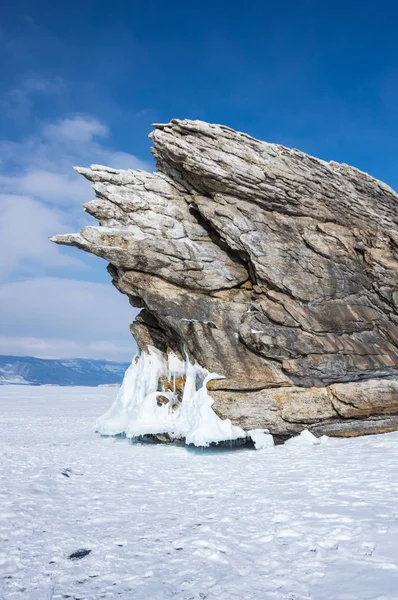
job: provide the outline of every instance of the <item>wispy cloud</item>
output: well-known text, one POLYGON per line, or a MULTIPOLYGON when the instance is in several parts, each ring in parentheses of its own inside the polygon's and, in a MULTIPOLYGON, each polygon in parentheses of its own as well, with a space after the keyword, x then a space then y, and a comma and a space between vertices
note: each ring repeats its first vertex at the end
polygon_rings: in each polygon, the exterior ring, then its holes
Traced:
POLYGON ((68 229, 68 223, 67 216, 53 208, 46 206, 32 197, 13 194, 0 194, 0 276, 2 280, 12 277, 16 273, 33 276, 43 272, 43 270, 85 267, 85 263, 62 252, 57 248, 51 248, 47 238, 59 229, 68 229))
POLYGON ((0 141, 0 178, 4 191, 11 193, 28 193, 41 200, 59 202, 63 201, 67 204, 80 203, 90 198, 91 194, 87 182, 73 171, 73 165, 88 165, 92 163, 102 163, 117 168, 135 168, 152 169, 150 164, 131 154, 113 150, 108 144, 109 130, 105 123, 89 115, 77 115, 61 119, 54 123, 44 124, 37 134, 19 142, 6 140, 0 141))
POLYGON ((72 165, 86 165, 96 161, 116 167, 150 168, 145 162, 130 154, 115 151, 102 143, 110 136, 107 125, 91 116, 75 115, 44 125, 37 135, 18 143, 6 140, 0 143, 0 181, 3 191, 1 199, 0 252, 0 268, 7 269, 8 274, 22 266, 29 265, 41 269, 64 265, 78 266, 78 258, 73 262, 54 245, 47 241, 48 236, 75 228, 84 223, 86 219, 80 205, 94 197, 89 184, 73 170, 72 165))
POLYGON ((10 176, 0 176, 0 182, 4 190, 10 194, 27 194, 41 201, 48 203, 67 206, 74 203, 82 203, 88 199, 91 195, 90 190, 85 181, 80 177, 74 176, 72 169, 70 174, 63 172, 57 173, 44 168, 28 168, 27 170, 18 175, 10 176))
POLYGON ((23 90, 27 93, 58 94, 64 92, 67 86, 66 82, 62 77, 47 78, 42 75, 38 74, 31 74, 23 80, 20 88, 19 89, 23 90))
POLYGON ((59 96, 65 92, 67 88, 67 84, 61 77, 47 78, 40 74, 31 74, 17 82, 13 87, 0 94, 0 106, 5 113, 11 118, 25 119, 29 117, 33 110, 35 98, 39 95, 48 95, 59 96))
POLYGON ((84 144, 91 143, 95 137, 107 137, 109 133, 108 127, 95 118, 88 116, 77 116, 70 118, 66 118, 62 119, 56 123, 52 123, 45 126, 43 130, 43 134, 50 142, 71 143, 82 143, 84 144))
POLYGON ((132 339, 127 342, 121 342, 119 338, 112 342, 106 341, 99 341, 85 342, 67 339, 52 339, 28 337, 0 336, 0 354, 4 354, 20 356, 33 356, 39 358, 89 358, 130 362, 135 352, 135 345, 132 339))
MULTIPOLYGON (((91 115, 69 115, 50 123, 44 123, 36 133, 20 142, 6 140, 0 141, 0 182, 3 192, 0 196, 0 276, 3 282, 0 288, 0 312, 2 316, 0 353, 33 354, 43 356, 89 356, 101 358, 126 359, 134 353, 134 344, 128 330, 128 324, 135 314, 125 298, 115 292, 111 285, 77 280, 76 275, 83 272, 88 279, 98 279, 98 274, 90 269, 83 254, 75 257, 47 240, 50 235, 79 229, 89 218, 81 209, 81 204, 93 198, 89 183, 72 170, 72 166, 100 163, 119 168, 140 168, 151 169, 151 165, 131 154, 115 151, 110 144, 110 131, 105 123, 91 115)), ((46 87, 37 81, 29 84, 31 88, 46 87)))
POLYGON ((31 354, 42 357, 67 357, 74 356, 130 360, 135 351, 135 345, 128 328, 137 311, 130 306, 126 298, 115 291, 111 285, 56 277, 38 277, 21 281, 0 284, 0 314, 7 317, 2 323, 0 339, 0 353, 31 354))

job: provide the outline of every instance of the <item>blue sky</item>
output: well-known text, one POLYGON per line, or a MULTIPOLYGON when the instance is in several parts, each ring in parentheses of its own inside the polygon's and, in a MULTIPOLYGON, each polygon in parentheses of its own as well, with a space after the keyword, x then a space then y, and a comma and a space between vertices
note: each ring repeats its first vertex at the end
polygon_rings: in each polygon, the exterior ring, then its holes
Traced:
POLYGON ((227 124, 262 139, 295 147, 325 159, 351 163, 398 188, 398 38, 396 31, 398 8, 394 1, 351 2, 303 0, 279 2, 235 1, 192 2, 152 0, 145 3, 123 1, 48 2, 15 0, 2 10, 0 29, 0 299, 0 353, 31 354, 38 356, 84 356, 129 359, 135 349, 127 328, 135 313, 109 283, 105 262, 65 248, 58 248, 46 241, 49 235, 78 229, 88 220, 79 207, 93 196, 88 183, 78 178, 71 169, 72 164, 106 163, 116 167, 153 168, 148 137, 152 122, 188 117, 227 124))

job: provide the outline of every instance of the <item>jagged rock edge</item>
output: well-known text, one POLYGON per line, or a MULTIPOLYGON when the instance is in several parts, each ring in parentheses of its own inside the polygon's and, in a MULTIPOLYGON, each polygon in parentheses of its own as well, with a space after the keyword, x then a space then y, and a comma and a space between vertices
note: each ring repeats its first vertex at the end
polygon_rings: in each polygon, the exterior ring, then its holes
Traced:
MULTIPOLYGON (((307 156, 308 159, 312 160, 318 164, 322 164, 322 165, 327 167, 335 172, 337 171, 341 177, 341 171, 343 171, 345 167, 343 164, 343 166, 335 165, 328 165, 328 164, 313 158, 307 156)), ((367 177, 372 183, 376 183, 381 188, 384 193, 386 192, 394 194, 394 193, 391 189, 370 177, 358 171, 355 171, 358 173, 362 176, 367 177)), ((190 181, 188 176, 187 178, 187 173, 185 173, 179 172, 180 178, 183 184, 184 182, 184 177, 189 183, 190 181)), ((221 237, 222 237, 217 229, 214 225, 215 224, 211 222, 210 227, 215 229, 221 237)), ((237 134, 240 135, 245 136, 248 140, 252 140, 254 138, 250 138, 250 136, 246 136, 246 134, 237 134)), ((232 133, 234 133, 233 131, 228 128, 223 128, 223 127, 219 129, 223 129, 232 133)), ((108 169, 108 172, 115 173, 119 172, 116 170, 108 169)), ((250 197, 252 202, 256 202, 258 200, 254 197, 250 197)), ((386 379, 389 377, 388 374, 384 374, 386 375, 379 375, 379 377, 385 377, 386 379)), ((158 165, 159 170, 163 169, 162 168, 162 164, 160 161, 158 165)), ((385 298, 381 296, 380 298, 383 302, 384 305, 386 303, 385 298)), ((316 253, 316 251, 310 244, 309 248, 312 251, 316 253)), ((249 348, 247 349, 251 352, 256 353, 256 352, 253 348, 249 348)), ((353 173, 354 169, 350 167, 347 167, 347 170, 351 170, 353 173)), ((388 332, 385 332, 385 335, 389 338, 387 339, 391 339, 388 334, 388 332)), ((227 247, 229 247, 226 239, 224 238, 223 238, 225 242, 227 247)), ((375 291, 379 297, 380 296, 379 292, 380 291, 376 290, 375 291)), ((318 221, 322 219, 320 217, 318 214, 317 217, 318 221)), ((252 390, 255 389, 266 389, 264 388, 251 388, 252 390)), ((200 290, 195 290, 196 293, 201 293, 200 290)), ((285 290, 282 291, 285 295, 288 292, 285 290)), ((181 122, 177 121, 173 121, 172 123, 174 122, 178 124, 181 122)), ((293 216, 291 212, 288 212, 289 216, 293 216)), ((190 183, 195 187, 194 181, 190 183)), ((329 260, 328 256, 324 256, 324 258, 329 260)), ((272 358, 268 357, 268 360, 275 360, 272 358)), ((204 215, 202 213, 202 217, 206 220, 204 215)), ((159 277, 159 275, 152 275, 155 277, 159 277)), ((170 324, 168 322, 167 327, 170 327, 170 324)), ((297 152, 297 154, 303 155, 302 154, 302 153, 297 152)), ((270 207, 268 206, 267 210, 270 210, 270 207)), ((279 211, 283 213, 284 212, 280 210, 279 206, 279 211)), ((313 353, 308 353, 308 357, 311 354, 313 353)), ((99 194, 98 198, 102 198, 99 194)), ((240 287, 238 286, 242 284, 237 284, 239 285, 234 287, 240 287)), ((319 337, 319 332, 318 330, 317 334, 319 337)), ((367 377, 371 378, 371 374, 367 377)), ((303 330, 306 331, 310 331, 307 329, 303 330)), ((282 149, 288 151, 289 153, 288 149, 282 149)), ((175 166, 175 164, 173 164, 173 169, 175 166)), ((158 320, 159 319, 159 315, 157 315, 158 320)), ((361 375, 357 378, 360 379, 361 375)), ((284 306, 285 310, 287 310, 286 306, 285 308, 284 306)), ((241 341, 245 342, 241 338, 241 341)), ((301 356, 305 356, 303 353, 301 356)), ((367 381, 364 378, 363 381, 367 381)), ((245 390, 241 390, 242 393, 245 390)), ((302 328, 301 324, 299 327, 302 328)), ((148 307, 148 309, 146 309, 150 312, 148 307)), ((156 152, 153 153, 156 155, 156 152)), ((109 198, 106 199, 109 201, 109 198)), ((168 126, 164 126, 165 128, 168 126)), ((292 152, 296 152, 296 151, 292 151, 292 152)), ((357 356, 361 356, 363 355, 359 355, 357 356)), ((230 388, 231 390, 234 388, 230 388)), ((222 249, 225 250, 225 248, 222 249)), ((54 240, 57 241, 59 240, 54 240)), ((227 288, 230 289, 232 288, 227 288)))

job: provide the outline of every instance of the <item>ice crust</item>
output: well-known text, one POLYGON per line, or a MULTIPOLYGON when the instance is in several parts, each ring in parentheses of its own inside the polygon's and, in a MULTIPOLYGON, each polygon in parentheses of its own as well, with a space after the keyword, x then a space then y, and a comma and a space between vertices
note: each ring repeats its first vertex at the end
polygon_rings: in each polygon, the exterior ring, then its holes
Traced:
POLYGON ((215 373, 211 373, 196 363, 192 364, 188 359, 181 360, 171 352, 166 360, 161 352, 154 347, 150 347, 147 352, 142 352, 134 358, 131 365, 127 370, 116 400, 108 411, 98 419, 96 430, 103 435, 112 435, 125 434, 129 439, 152 434, 168 434, 172 439, 184 438, 186 443, 198 446, 207 446, 211 443, 215 443, 247 437, 247 433, 241 428, 233 425, 229 419, 221 420, 212 408, 213 400, 207 390, 207 382, 221 377, 215 373), (176 378, 186 376, 181 404, 177 404, 177 397, 175 384, 176 378), (159 389, 159 379, 164 376, 174 383, 172 392, 159 389), (159 406, 157 400, 160 395, 169 401, 159 406))

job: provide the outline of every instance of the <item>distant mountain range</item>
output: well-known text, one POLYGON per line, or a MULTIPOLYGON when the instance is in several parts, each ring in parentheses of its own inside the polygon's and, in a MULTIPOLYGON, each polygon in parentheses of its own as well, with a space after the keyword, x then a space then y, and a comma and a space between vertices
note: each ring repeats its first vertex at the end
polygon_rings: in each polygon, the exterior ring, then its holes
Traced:
POLYGON ((0 385, 48 385, 73 386, 95 386, 107 384, 116 384, 121 382, 129 363, 114 362, 104 360, 82 359, 45 359, 30 357, 0 355, 0 385))

